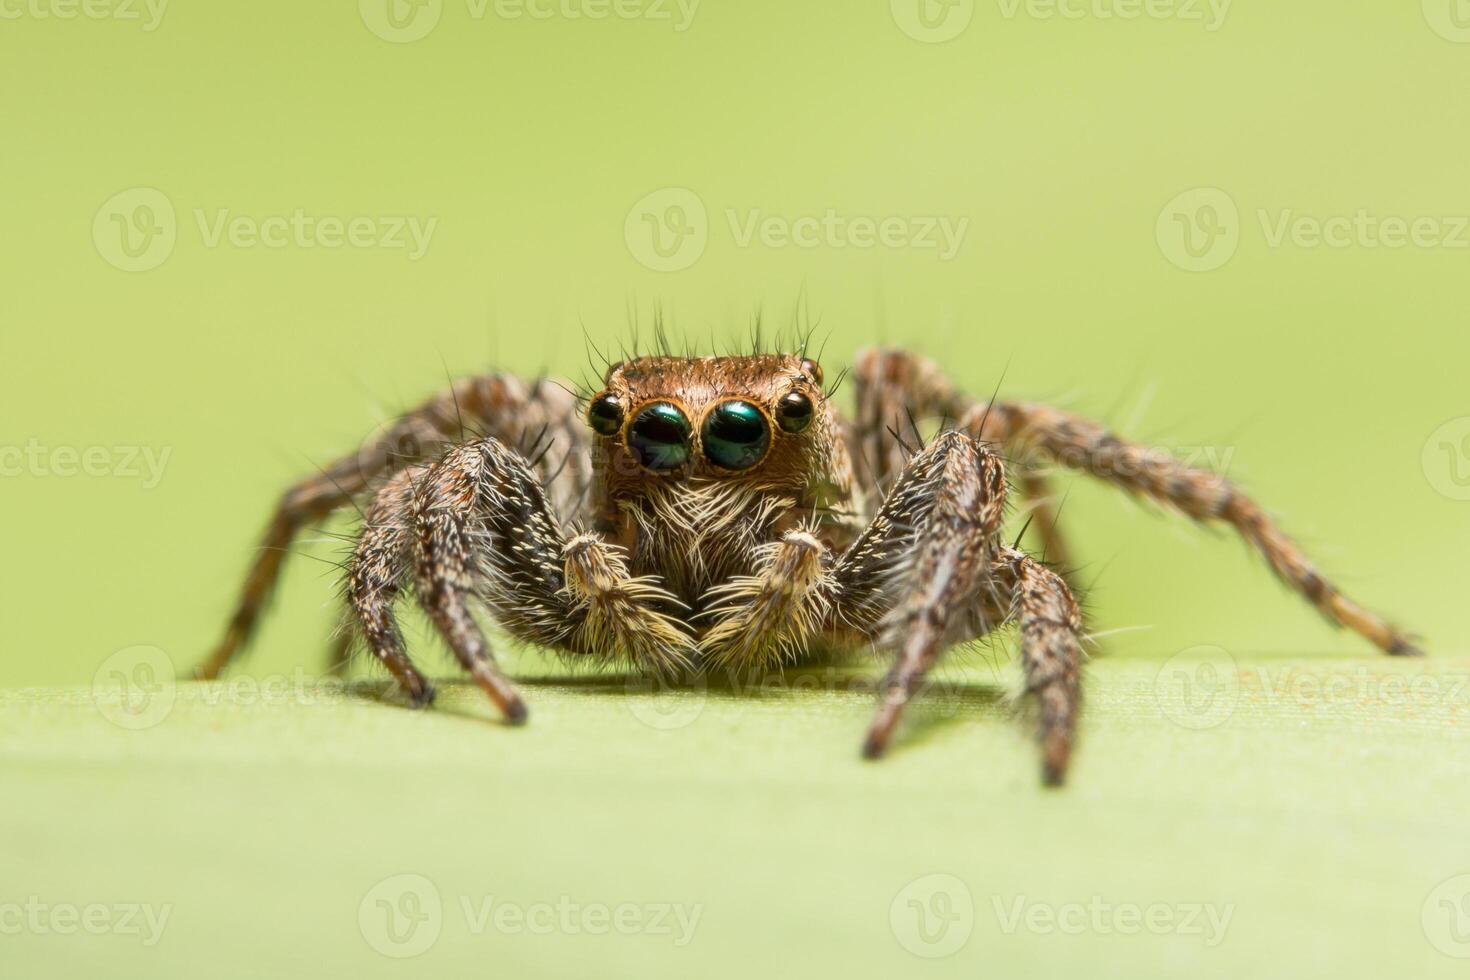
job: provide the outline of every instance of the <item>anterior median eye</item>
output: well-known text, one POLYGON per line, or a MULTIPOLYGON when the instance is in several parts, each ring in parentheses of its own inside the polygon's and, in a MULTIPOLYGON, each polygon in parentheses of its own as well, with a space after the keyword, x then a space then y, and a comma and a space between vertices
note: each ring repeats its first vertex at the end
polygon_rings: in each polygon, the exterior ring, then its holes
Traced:
POLYGON ((769 446, 770 432, 765 417, 755 405, 742 401, 728 401, 717 405, 705 419, 702 436, 705 455, 714 465, 727 469, 738 470, 754 466, 763 458, 769 446))
POLYGON ((805 395, 799 392, 791 392, 782 398, 777 407, 777 417, 783 430, 793 433, 802 432, 809 424, 813 417, 813 405, 805 395))
POLYGON ((668 403, 655 403, 643 408, 635 418, 629 430, 628 444, 643 466, 652 470, 661 471, 675 469, 687 464, 689 457, 690 422, 676 406, 668 403))

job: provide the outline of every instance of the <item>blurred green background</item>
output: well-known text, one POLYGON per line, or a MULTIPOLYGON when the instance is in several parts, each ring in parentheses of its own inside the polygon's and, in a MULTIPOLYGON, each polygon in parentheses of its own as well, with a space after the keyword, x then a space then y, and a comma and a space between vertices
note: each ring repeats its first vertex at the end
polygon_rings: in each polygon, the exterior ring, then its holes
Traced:
MULTIPOLYGON (((56 900, 195 900, 151 958, 55 937, 0 935, 45 967, 103 957, 155 976, 211 949, 232 957, 212 974, 277 974, 249 958, 275 934, 341 954, 354 973, 433 963, 548 965, 548 946, 446 943, 418 962, 375 959, 351 925, 360 881, 454 866, 458 833, 472 834, 488 869, 524 886, 544 863, 583 883, 652 881, 738 911, 702 958, 697 943, 647 972, 706 971, 751 948, 805 973, 1027 964, 1056 945, 980 948, 932 962, 905 957, 885 925, 894 888, 935 870, 964 876, 989 915, 981 854, 1008 851, 1016 881, 1036 862, 1058 902, 1167 867, 1114 900, 1208 899, 1226 865, 1246 868, 1257 915, 1338 899, 1302 961, 1450 967, 1418 930, 1419 900, 1470 862, 1447 831, 1466 790, 1452 756, 1427 759, 1428 776, 1393 764, 1464 746, 1465 698, 1331 729, 1285 763, 1276 739, 1191 743, 1232 773, 1211 783, 1168 724, 1115 744, 1102 732, 1132 725, 1130 692, 1180 649, 1216 645, 1237 662, 1439 672, 1467 670, 1462 564, 1470 523, 1467 123, 1470 11, 1461 0, 1395 4, 956 0, 830 3, 544 0, 211 4, 0 0, 0 394, 2 687, 23 688, 0 707, 8 784, 27 791, 10 817, 7 881, 56 900), (1435 667, 1387 665, 1354 637, 1331 632, 1238 546, 1078 482, 1065 507, 1097 631, 1119 629, 1096 667, 1095 735, 1068 796, 1037 794, 1030 750, 994 695, 972 705, 1006 758, 999 783, 955 728, 876 771, 853 760, 867 701, 844 701, 844 726, 812 724, 811 766, 766 778, 807 729, 801 702, 753 717, 733 699, 730 738, 652 739, 642 725, 599 749, 596 780, 570 758, 598 734, 552 736, 545 770, 508 762, 498 730, 299 700, 299 722, 229 696, 217 717, 192 712, 140 735, 56 709, 116 652, 144 644, 187 668, 213 643, 276 494, 454 375, 495 368, 581 375, 588 338, 613 345, 657 307, 697 344, 741 335, 756 309, 779 326, 804 295, 833 375, 862 344, 903 344, 938 356, 966 388, 1055 401, 1106 419, 1138 440, 1224 460, 1350 593, 1424 635, 1435 667), (842 895, 880 896, 873 919, 815 925, 839 867, 842 895), (242 848, 240 893, 194 881, 217 848, 242 848), (1382 808, 1345 839, 1310 836, 1365 799, 1382 808), (1224 837, 1229 858, 1189 859, 1208 842, 1158 822, 1166 815, 1224 837), (1351 773, 1364 754, 1407 782, 1372 792, 1351 773), (1073 857, 1111 850, 1107 865, 1068 882, 1053 834, 1073 857), (783 835, 869 821, 883 839, 848 830, 820 847, 783 835), (439 847, 432 858, 382 846, 408 825, 439 847), (406 766, 420 766, 415 804, 386 803, 406 766), (1403 899, 1374 934, 1371 897, 1386 890, 1403 899), (1302 808, 1315 815, 1257 848, 1251 841, 1302 808), (330 881, 352 900, 283 915, 275 905, 326 901, 330 881), (1410 812, 1420 850, 1394 860, 1410 812), (1008 822, 1029 812, 1031 835, 1019 849, 1008 822), (760 871, 725 878, 731 853, 760 871), (1155 744, 1156 759, 1102 758, 1155 744), (696 803, 658 773, 692 780, 696 803)), ((245 670, 260 676, 316 671, 334 617, 332 568, 298 557, 245 670)), ((1062 960, 1223 975, 1307 950, 1282 926, 1235 933, 1213 960, 1112 935, 1062 948, 1062 960)), ((585 968, 619 976, 635 964, 578 935, 555 947, 585 968)), ((1290 741, 1306 723, 1290 715, 1261 723, 1290 741)), ((561 707, 617 713, 590 690, 561 707)), ((304 550, 330 560, 342 546, 324 539, 304 550)), ((981 691, 1010 674, 979 665, 981 691)), ((527 654, 519 672, 552 671, 527 654)))

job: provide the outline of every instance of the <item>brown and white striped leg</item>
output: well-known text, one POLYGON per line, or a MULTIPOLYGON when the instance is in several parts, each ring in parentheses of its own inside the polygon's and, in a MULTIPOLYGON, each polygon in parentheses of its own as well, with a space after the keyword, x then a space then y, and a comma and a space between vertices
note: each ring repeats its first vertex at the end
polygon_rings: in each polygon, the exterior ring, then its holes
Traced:
POLYGON ((513 446, 544 434, 545 449, 540 469, 547 482, 555 484, 555 498, 568 506, 580 498, 590 477, 586 455, 578 451, 585 438, 577 416, 575 398, 552 383, 543 381, 528 385, 509 375, 490 375, 462 380, 396 421, 353 455, 332 462, 323 472, 292 487, 282 497, 264 535, 223 637, 196 672, 203 679, 217 678, 249 640, 278 579, 291 543, 304 526, 322 519, 366 491, 382 476, 440 454, 447 446, 471 436, 492 435, 513 446))
POLYGON ((222 673, 234 655, 249 642, 261 612, 273 591, 292 542, 302 527, 326 516, 367 485, 356 465, 356 456, 333 464, 323 475, 306 480, 288 490, 281 499, 263 537, 224 634, 205 662, 195 670, 199 679, 215 679, 222 673))
POLYGON ((1231 525, 1252 548, 1262 555, 1279 577, 1318 608, 1331 622, 1351 629, 1391 655, 1416 655, 1420 652, 1410 640, 1378 616, 1351 601, 1323 577, 1296 542, 1286 535, 1256 504, 1225 477, 1187 464, 1164 452, 1126 442, 1095 422, 1042 405, 998 403, 992 406, 971 408, 962 423, 973 430, 984 419, 991 436, 1003 431, 1007 445, 1020 452, 1040 451, 1058 462, 1179 511, 1201 523, 1219 522, 1231 525))
POLYGON ((854 359, 853 376, 856 407, 850 449, 861 486, 868 492, 883 492, 899 477, 909 457, 909 450, 903 445, 916 446, 922 441, 913 423, 953 416, 950 410, 955 395, 943 371, 933 361, 901 351, 869 347, 858 352, 854 359))
POLYGON ((1078 606, 1062 576, 1017 549, 1005 548, 997 558, 997 577, 1008 581, 1013 591, 1012 614, 1019 626, 1027 692, 1035 698, 1039 711, 1039 736, 1043 759, 1043 779, 1050 785, 1059 785, 1064 779, 1072 751, 1080 702, 1081 641, 1082 621, 1078 606))
POLYGON ((415 478, 423 476, 424 468, 401 472, 380 491, 365 513, 364 526, 349 566, 346 583, 347 599, 368 648, 397 680, 414 707, 424 707, 433 701, 433 687, 408 657, 392 608, 412 570, 412 531, 410 519, 415 478))
POLYGON ((987 628, 977 628, 976 617, 984 605, 979 598, 991 583, 991 561, 1004 510, 1005 480, 1000 458, 961 432, 947 431, 910 460, 868 530, 843 557, 834 573, 839 615, 844 625, 862 628, 864 618, 879 607, 887 607, 876 627, 880 646, 898 654, 883 684, 880 706, 863 746, 863 755, 874 759, 885 752, 903 711, 941 653, 955 643, 987 628))
MULTIPOLYGON (((906 417, 954 419, 973 436, 988 444, 1003 446, 1008 457, 1028 461, 1036 453, 1130 491, 1149 497, 1198 521, 1228 523, 1255 550, 1263 555, 1275 573, 1334 623, 1349 628, 1391 655, 1415 655, 1420 652, 1411 640, 1380 617, 1353 602, 1323 577, 1296 542, 1282 532, 1258 505, 1222 476, 1189 466, 1167 454, 1125 442, 1095 422, 1042 405, 998 401, 990 405, 957 392, 935 361, 901 351, 877 349, 859 353, 854 372, 859 403, 859 422, 854 431, 855 452, 878 466, 879 477, 890 472, 902 449, 885 429, 893 426, 903 433, 906 417)), ((1063 554, 1047 546, 1047 561, 1067 567, 1063 554)))
POLYGON ((696 652, 693 642, 663 606, 676 600, 651 579, 630 577, 620 549, 588 534, 566 539, 539 475, 520 454, 491 438, 456 447, 441 460, 401 474, 376 498, 353 564, 349 592, 370 648, 403 681, 406 656, 389 608, 405 576, 413 575, 417 600, 463 666, 512 724, 527 718, 525 703, 500 671, 472 609, 482 603, 503 627, 525 642, 608 660, 624 657, 651 671, 670 672, 689 663, 696 652))
MULTIPOLYGON (((545 505, 538 482, 522 459, 492 439, 456 448, 430 470, 416 488, 413 514, 418 601, 461 664, 511 724, 521 724, 527 717, 526 705, 495 663, 494 655, 471 610, 480 583, 527 571, 536 574, 546 549, 516 520, 545 505), (528 545, 530 554, 517 553, 528 545)), ((559 539, 560 532, 553 522, 550 531, 559 539)), ((558 572, 554 565, 543 571, 558 572)))

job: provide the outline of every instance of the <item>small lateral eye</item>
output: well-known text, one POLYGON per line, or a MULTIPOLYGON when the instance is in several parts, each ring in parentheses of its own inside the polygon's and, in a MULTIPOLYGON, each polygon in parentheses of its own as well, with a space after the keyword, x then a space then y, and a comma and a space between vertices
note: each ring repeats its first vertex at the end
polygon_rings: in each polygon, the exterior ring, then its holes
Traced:
POLYGON ((621 428, 624 415, 624 409, 619 398, 610 394, 603 394, 594 399, 589 406, 587 413, 588 423, 595 432, 603 436, 614 436, 621 428))
POLYGON ((815 360, 804 358, 801 363, 801 369, 806 374, 818 385, 823 384, 824 376, 822 368, 815 360))
POLYGON ((800 392, 793 391, 782 398, 777 407, 777 419, 783 430, 790 433, 799 433, 809 426, 814 414, 813 405, 808 397, 800 392))

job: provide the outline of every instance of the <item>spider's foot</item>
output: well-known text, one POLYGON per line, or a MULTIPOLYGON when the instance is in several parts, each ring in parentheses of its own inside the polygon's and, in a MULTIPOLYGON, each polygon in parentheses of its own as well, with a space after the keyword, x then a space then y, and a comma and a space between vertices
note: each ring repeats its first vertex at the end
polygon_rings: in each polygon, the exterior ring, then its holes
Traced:
POLYGON ((193 671, 194 679, 201 681, 211 681, 219 679, 234 653, 237 645, 232 636, 227 638, 211 652, 207 660, 197 666, 193 671))
POLYGON ((419 677, 407 682, 400 680, 400 690, 404 692, 406 706, 415 710, 425 709, 432 705, 436 697, 437 691, 426 679, 419 677))
POLYGON ((862 757, 868 760, 879 760, 886 754, 891 736, 891 730, 881 730, 876 726, 868 732, 864 740, 861 751, 862 757))
POLYGON ((502 712, 507 723, 513 726, 522 726, 528 719, 528 709, 524 701, 517 695, 512 695, 511 699, 502 707, 502 712))
POLYGON ((486 662, 477 662, 471 668, 473 679, 500 712, 506 723, 512 726, 520 726, 526 722, 529 714, 526 704, 508 680, 501 675, 499 671, 486 662))
POLYGON ((1060 786, 1067 781, 1067 766, 1072 760, 1072 738, 1064 732, 1048 732, 1041 738, 1041 781, 1046 786, 1060 786))
POLYGON ((1415 657, 1421 657, 1426 654, 1421 647, 1406 638, 1396 636, 1390 645, 1385 648, 1385 652, 1392 656, 1415 657))

